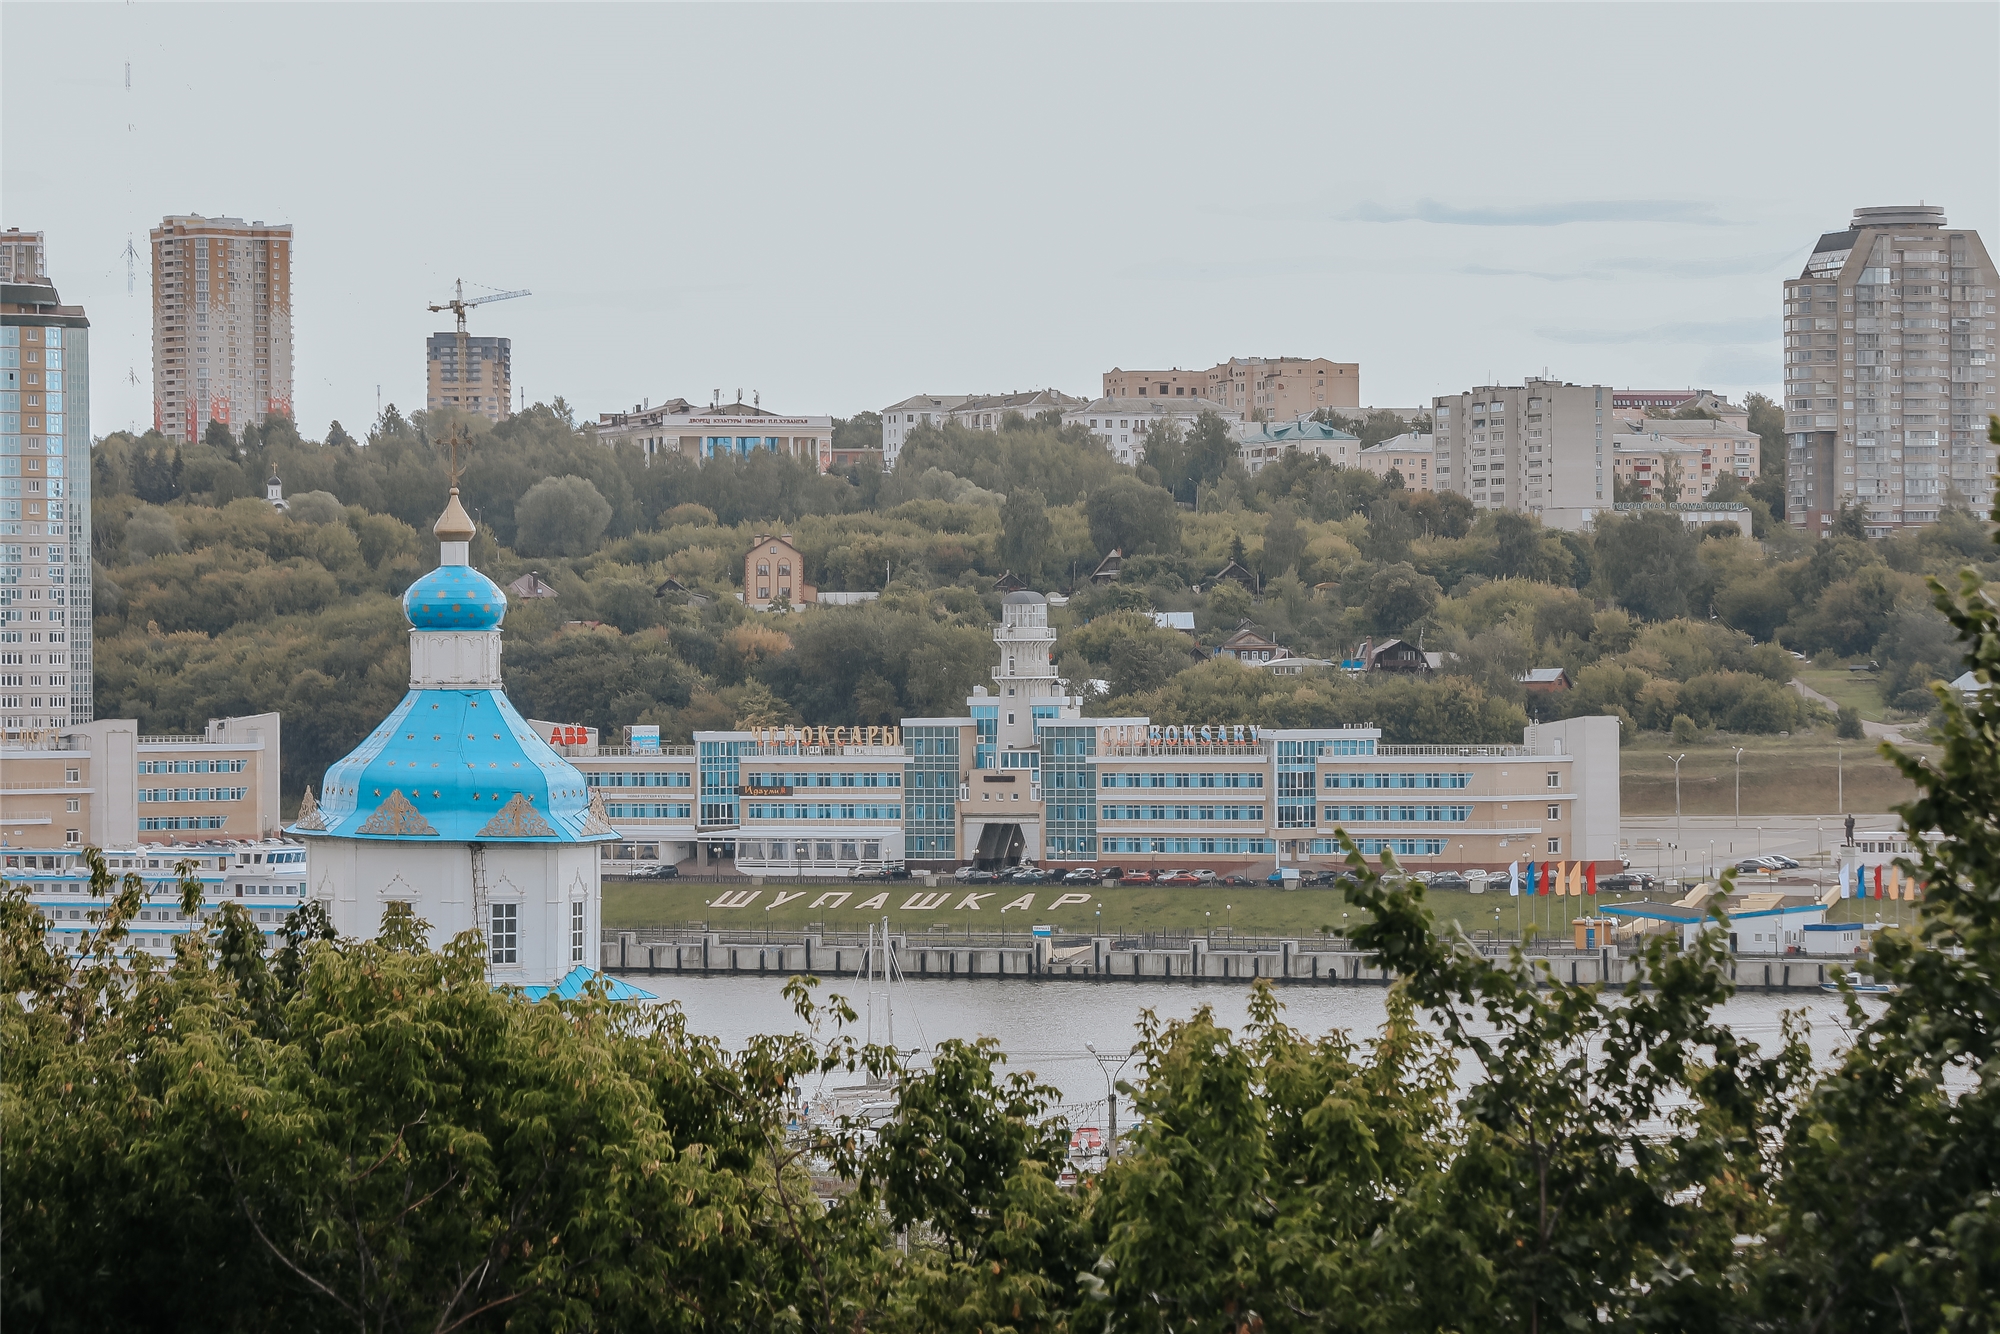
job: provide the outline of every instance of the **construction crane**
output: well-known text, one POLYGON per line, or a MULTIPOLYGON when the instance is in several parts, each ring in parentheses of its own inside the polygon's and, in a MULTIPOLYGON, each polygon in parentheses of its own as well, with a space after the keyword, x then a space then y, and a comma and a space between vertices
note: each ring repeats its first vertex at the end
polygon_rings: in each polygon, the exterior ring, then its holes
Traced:
POLYGON ((498 301, 532 295, 528 290, 497 292, 466 299, 463 293, 463 279, 455 280, 455 296, 444 303, 430 304, 428 310, 435 313, 449 310, 456 315, 457 374, 459 378, 461 407, 465 403, 464 386, 469 382, 468 343, 466 312, 472 307, 498 301))

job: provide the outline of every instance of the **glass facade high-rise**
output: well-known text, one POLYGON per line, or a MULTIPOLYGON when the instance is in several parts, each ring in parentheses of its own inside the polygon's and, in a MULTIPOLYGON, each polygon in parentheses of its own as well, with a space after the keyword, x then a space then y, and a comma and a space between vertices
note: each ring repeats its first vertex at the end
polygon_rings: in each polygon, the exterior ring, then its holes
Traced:
POLYGON ((94 716, 92 642, 89 375, 89 324, 81 307, 63 306, 52 282, 41 280, 0 285, 0 730, 15 734, 90 722, 94 716))
POLYGON ((1871 536, 1934 522, 1944 507, 1956 504, 1984 513, 1991 505, 1995 454, 1985 435, 1987 416, 1996 410, 1997 286, 1994 264, 1976 231, 1950 227, 1941 207, 1857 208, 1847 230, 1821 235, 1800 274, 1784 283, 1786 474, 1786 516, 1794 525, 1816 535, 1828 532, 1842 508, 1857 507, 1871 536))

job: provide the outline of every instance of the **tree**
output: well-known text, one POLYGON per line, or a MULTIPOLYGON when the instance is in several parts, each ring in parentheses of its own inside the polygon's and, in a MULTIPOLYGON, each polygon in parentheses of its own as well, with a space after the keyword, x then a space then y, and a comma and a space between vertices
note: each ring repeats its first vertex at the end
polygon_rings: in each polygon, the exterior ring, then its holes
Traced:
POLYGON ((838 451, 847 450, 882 450, 884 446, 882 414, 873 410, 858 412, 853 417, 833 419, 833 448, 838 451))
MULTIPOLYGON (((1760 478, 1770 478, 1781 484, 1777 488, 1781 498, 1787 452, 1783 407, 1764 394, 1752 392, 1745 397, 1748 429, 1760 436, 1760 478)), ((1773 505, 1773 512, 1782 516, 1782 506, 1773 505)))
POLYGON ((1832 525, 1832 535, 1860 540, 1865 540, 1867 536, 1866 527, 1867 514, 1865 508, 1856 501, 1843 501, 1832 525))
POLYGON ((237 441, 229 426, 221 421, 210 419, 202 435, 202 444, 232 457, 236 454, 237 441))
POLYGON ((1171 494, 1157 487, 1149 486, 1135 478, 1123 477, 1109 481, 1090 494, 1084 505, 1092 542, 1101 555, 1117 548, 1127 556, 1154 551, 1178 550, 1178 511, 1171 494))
POLYGON ((1511 511, 1497 511, 1493 516, 1495 541, 1494 570, 1502 577, 1552 582, 1566 575, 1564 553, 1558 546, 1552 551, 1548 533, 1537 519, 1511 511))
POLYGON ((1371 628, 1378 634, 1408 634, 1435 609, 1442 592, 1436 580, 1415 570, 1408 562, 1381 567, 1369 581, 1363 609, 1371 628))
POLYGON ((1416 527, 1402 495, 1383 495, 1372 503, 1369 509, 1367 526, 1361 542, 1363 554, 1377 562, 1392 564, 1408 560, 1410 543, 1416 538, 1416 527))
POLYGON ((1267 581, 1300 564, 1304 554, 1306 535, 1299 529, 1291 503, 1282 501, 1272 507, 1265 524, 1261 571, 1267 581))
POLYGON ((1620 602, 1639 616, 1652 620, 1663 620, 1687 614, 1689 589, 1695 585, 1698 573, 1696 540, 1673 511, 1649 511, 1598 524, 1595 545, 1601 572, 1620 602))
MULTIPOLYGON (((1940 712, 1939 751, 1925 758, 1882 746, 1918 793, 1898 810, 1913 853, 1897 866, 1924 886, 1915 928, 1883 931, 1859 972, 1891 988, 1872 1020, 1849 993, 1848 1021, 1855 1033, 1836 1071, 1818 1081, 1786 1132, 1774 1190, 1780 1208, 1752 1279, 1765 1308, 1795 1328, 1989 1330, 2000 1324, 2000 1137, 1992 1132, 2000 1111, 2000 839, 1992 814, 2000 808, 2000 609, 1975 570, 1963 569, 1955 592, 1935 577, 1929 581, 1935 605, 1953 627, 1980 689, 1966 699, 1941 682, 1931 686, 1940 712)), ((2000 420, 1988 432, 2000 444, 2000 420)))
POLYGON ((514 505, 517 547, 526 555, 584 555, 595 549, 613 513, 610 505, 589 480, 574 475, 545 478, 531 486, 514 505))
POLYGON ((141 561, 184 550, 184 544, 173 516, 169 511, 146 504, 133 512, 125 524, 126 549, 134 561, 141 561))
POLYGON ((330 447, 352 447, 357 443, 337 419, 331 421, 326 434, 325 443, 330 447))
POLYGON ((1042 494, 1030 488, 1021 488, 1010 494, 1001 508, 1002 537, 1000 547, 1001 559, 1015 574, 1031 584, 1041 577, 1048 545, 1055 533, 1042 494))

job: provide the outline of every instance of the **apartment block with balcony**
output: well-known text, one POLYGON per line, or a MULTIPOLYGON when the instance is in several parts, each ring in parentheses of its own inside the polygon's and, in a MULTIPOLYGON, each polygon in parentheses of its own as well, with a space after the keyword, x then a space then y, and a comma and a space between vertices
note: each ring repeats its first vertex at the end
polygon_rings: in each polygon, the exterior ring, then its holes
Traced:
POLYGON ((261 424, 267 414, 293 415, 292 227, 238 219, 180 215, 167 217, 152 233, 154 427, 176 443, 199 439, 211 420, 239 435, 245 424, 261 424))
POLYGON ((1325 408, 1345 412, 1360 407, 1358 363, 1338 363, 1326 358, 1280 357, 1246 357, 1229 359, 1206 370, 1130 371, 1115 368, 1102 374, 1102 397, 1118 399, 1201 397, 1221 405, 1247 421, 1288 422, 1325 408))
POLYGON ((1413 492, 1428 492, 1434 490, 1433 466, 1435 455, 1435 436, 1427 434, 1406 433, 1357 451, 1354 457, 1354 465, 1379 477, 1386 477, 1392 469, 1399 475, 1406 490, 1413 492))
POLYGON ((1615 502, 1606 465, 1610 440, 1621 427, 1609 386, 1570 384, 1552 379, 1530 379, 1518 386, 1489 385, 1433 399, 1435 488, 1466 495, 1477 508, 1532 513, 1551 526, 1580 531, 1615 502))
POLYGON ((1986 419, 1999 406, 1996 363, 2000 363, 2000 278, 1978 232, 1950 226, 1940 206, 1857 208, 1846 230, 1821 235, 1800 274, 1784 282, 1787 519, 1811 534, 1826 533, 1843 507, 1858 506, 1871 536, 1934 522, 1945 504, 1957 502, 1984 513, 1990 506, 1997 455, 1985 436, 1986 419))
POLYGON ((881 409, 883 462, 885 469, 893 468, 910 434, 921 427, 941 425, 950 419, 950 413, 973 397, 969 395, 940 395, 918 394, 881 409))
POLYGON ((1146 432, 1158 421, 1172 421, 1184 432, 1191 431, 1203 413, 1213 413, 1233 429, 1241 425, 1242 414, 1202 397, 1169 397, 1125 398, 1103 397, 1064 412, 1064 426, 1081 426, 1090 432, 1119 463, 1136 464, 1143 459, 1146 432))

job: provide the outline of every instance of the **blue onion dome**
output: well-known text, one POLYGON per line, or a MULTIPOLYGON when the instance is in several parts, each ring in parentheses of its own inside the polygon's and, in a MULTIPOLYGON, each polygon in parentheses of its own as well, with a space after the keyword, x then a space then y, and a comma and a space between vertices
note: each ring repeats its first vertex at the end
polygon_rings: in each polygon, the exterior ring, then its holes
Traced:
POLYGON ((467 565, 443 565, 419 579, 407 589, 402 602, 410 625, 419 630, 490 630, 500 627, 506 608, 505 594, 491 579, 467 565))

